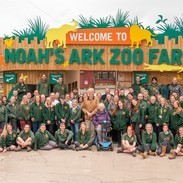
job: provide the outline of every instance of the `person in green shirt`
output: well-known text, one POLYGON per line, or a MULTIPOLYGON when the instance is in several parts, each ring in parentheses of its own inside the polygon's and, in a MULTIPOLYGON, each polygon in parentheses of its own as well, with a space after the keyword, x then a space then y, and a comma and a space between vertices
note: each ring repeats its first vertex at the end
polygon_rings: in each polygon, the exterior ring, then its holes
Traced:
POLYGON ((153 129, 154 131, 156 130, 155 115, 155 111, 157 110, 158 106, 157 101, 156 103, 156 98, 155 96, 151 96, 150 98, 150 102, 148 106, 147 104, 146 114, 145 118, 147 122, 147 123, 151 123, 153 125, 153 129))
POLYGON ((12 96, 10 99, 10 101, 6 107, 7 111, 7 114, 8 120, 11 124, 14 130, 17 131, 18 114, 19 110, 19 106, 20 105, 16 104, 16 101, 15 96, 12 96))
POLYGON ((165 97, 160 99, 160 103, 159 108, 158 106, 155 112, 155 118, 156 128, 156 132, 157 138, 159 134, 162 130, 162 128, 164 123, 169 124, 170 116, 170 109, 167 104, 166 101, 165 97))
POLYGON ((19 81, 14 87, 14 89, 18 91, 18 96, 17 101, 20 103, 22 101, 22 97, 27 94, 28 90, 27 84, 26 86, 24 79, 22 78, 24 77, 19 77, 19 81))
POLYGON ((74 135, 73 139, 75 142, 76 138, 76 135, 79 130, 80 123, 81 113, 81 109, 78 105, 78 101, 75 99, 73 100, 72 101, 72 107, 70 109, 70 113, 69 118, 71 130, 72 131, 74 135))
POLYGON ((43 73, 41 80, 42 81, 39 81, 37 85, 37 89, 40 95, 45 94, 43 95, 48 96, 50 93, 50 85, 48 80, 47 79, 46 75, 44 74, 43 73))
POLYGON ((54 137, 50 132, 46 130, 46 125, 43 123, 42 123, 39 128, 35 135, 34 142, 34 149, 35 151, 39 149, 42 150, 52 150, 52 149, 57 147, 56 141, 54 137))
POLYGON ((69 124, 68 125, 69 120, 70 110, 69 103, 68 105, 65 101, 65 97, 63 94, 60 99, 60 101, 57 105, 56 103, 55 110, 57 120, 57 124, 59 128, 60 123, 65 123, 67 127, 69 124))
POLYGON ((171 150, 171 154, 169 158, 170 159, 175 159, 177 155, 182 156, 183 156, 183 126, 180 126, 178 129, 178 131, 175 137, 175 143, 173 149, 171 150))
POLYGON ((25 125, 28 124, 30 127, 31 129, 30 114, 30 106, 27 95, 24 95, 22 99, 22 101, 18 108, 18 119, 19 117, 21 131, 23 130, 25 125))
POLYGON ((60 149, 73 149, 73 150, 75 149, 75 145, 71 145, 71 143, 73 136, 73 132, 67 129, 66 130, 66 126, 65 123, 60 123, 59 129, 55 132, 55 137, 57 144, 60 149))
POLYGON ((167 156, 166 155, 167 152, 168 154, 174 145, 174 137, 172 133, 169 129, 168 125, 166 124, 164 124, 163 126, 163 130, 164 131, 160 132, 159 137, 159 141, 158 143, 159 145, 157 149, 157 154, 161 157, 167 156))
POLYGON ((138 146, 138 150, 140 151, 142 156, 144 159, 147 158, 148 153, 150 155, 151 155, 155 156, 157 154, 155 153, 156 149, 157 137, 155 132, 153 132, 153 128, 152 124, 148 123, 147 123, 145 127, 145 131, 142 135, 142 145, 138 146))
POLYGON ((176 100, 173 104, 173 108, 170 112, 170 129, 172 132, 175 137, 178 127, 183 125, 183 109, 181 107, 179 102, 177 101, 176 100))
POLYGON ((63 83, 63 79, 61 76, 58 80, 58 83, 54 86, 53 91, 54 93, 59 92, 59 96, 61 97, 62 95, 66 95, 68 93, 67 86, 63 83))
POLYGON ((89 131, 87 129, 86 123, 84 122, 83 121, 80 125, 80 129, 77 133, 76 140, 74 143, 76 147, 76 149, 77 151, 82 150, 89 149, 92 145, 92 141, 90 137, 91 136, 89 131))
POLYGON ((1 137, 1 143, 4 149, 3 151, 5 152, 8 151, 14 151, 16 148, 16 142, 17 134, 13 129, 11 124, 6 124, 4 127, 3 133, 4 135, 2 139, 1 137))
POLYGON ((136 76, 136 78, 135 82, 132 86, 132 87, 134 91, 134 95, 137 97, 140 92, 140 87, 141 89, 142 85, 140 82, 140 76, 136 76))
POLYGON ((31 148, 33 143, 34 143, 34 135, 30 128, 30 127, 27 123, 24 127, 24 129, 25 130, 21 131, 16 140, 16 142, 18 145, 18 147, 14 150, 17 151, 21 151, 23 149, 27 149, 27 152, 31 151, 33 149, 31 148))
POLYGON ((3 105, 2 100, 1 98, 0 101, 0 130, 3 130, 4 126, 8 121, 7 115, 7 111, 6 106, 3 105))
POLYGON ((144 109, 140 107, 140 106, 137 100, 136 99, 132 99, 131 113, 130 118, 131 124, 133 127, 135 131, 135 133, 137 137, 137 141, 138 145, 141 145, 142 143, 141 134, 143 130, 145 124, 144 109))
POLYGON ((131 153, 133 157, 134 156, 135 158, 136 154, 136 149, 137 149, 136 147, 137 139, 134 131, 132 126, 128 126, 127 131, 126 133, 122 135, 122 144, 121 149, 119 149, 118 148, 117 153, 131 153))
POLYGON ((127 96, 125 94, 125 90, 124 89, 120 89, 119 92, 119 100, 127 100, 127 96))
POLYGON ((121 147, 121 138, 122 134, 126 133, 127 126, 130 120, 129 111, 125 106, 124 101, 119 100, 118 102, 118 106, 114 112, 113 113, 114 117, 115 116, 113 123, 113 131, 114 129, 117 134, 117 137, 118 147, 121 147))
POLYGON ((35 96, 35 101, 31 104, 30 109, 30 115, 32 123, 32 127, 34 134, 36 133, 40 126, 41 123, 42 125, 43 121, 43 113, 42 111, 44 106, 41 102, 41 99, 39 95, 35 96))
POLYGON ((147 88, 149 92, 150 97, 151 96, 157 94, 155 93, 160 93, 161 86, 158 84, 158 81, 156 77, 152 77, 151 84, 149 84, 147 88))
POLYGON ((43 121, 46 125, 48 131, 53 135, 54 135, 55 125, 56 125, 55 120, 55 107, 50 97, 47 97, 46 100, 45 105, 43 107, 43 121))

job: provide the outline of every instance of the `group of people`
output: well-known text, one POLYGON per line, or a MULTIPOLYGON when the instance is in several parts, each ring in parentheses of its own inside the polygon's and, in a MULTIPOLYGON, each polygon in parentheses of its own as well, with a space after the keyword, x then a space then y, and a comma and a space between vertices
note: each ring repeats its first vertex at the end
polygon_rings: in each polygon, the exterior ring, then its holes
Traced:
POLYGON ((19 151, 23 149, 27 149, 27 151, 36 150, 50 150, 54 148, 79 150, 90 149, 91 146, 99 142, 112 140, 114 143, 118 143, 118 148, 117 153, 122 153, 127 152, 135 156, 138 151, 144 159, 149 155, 164 157, 166 153, 170 153, 169 159, 175 159, 177 155, 183 155, 183 91, 181 86, 177 83, 177 79, 173 78, 172 82, 169 86, 169 99, 163 98, 160 92, 160 87, 156 77, 152 77, 152 82, 146 86, 141 84, 139 75, 136 77, 136 81, 127 91, 121 88, 115 89, 113 95, 107 87, 103 95, 99 92, 97 93, 91 88, 79 95, 77 87, 72 92, 68 93, 67 87, 63 82, 61 76, 51 92, 49 81, 44 73, 41 79, 37 85, 37 90, 34 91, 33 95, 29 92, 23 78, 19 77, 19 81, 14 87, 13 95, 8 102, 7 97, 3 96, 0 100, 0 128, 1 132, 0 139, 0 152, 13 151, 19 151), (103 123, 107 121, 111 123, 111 131, 108 133, 107 138, 103 136, 103 123))

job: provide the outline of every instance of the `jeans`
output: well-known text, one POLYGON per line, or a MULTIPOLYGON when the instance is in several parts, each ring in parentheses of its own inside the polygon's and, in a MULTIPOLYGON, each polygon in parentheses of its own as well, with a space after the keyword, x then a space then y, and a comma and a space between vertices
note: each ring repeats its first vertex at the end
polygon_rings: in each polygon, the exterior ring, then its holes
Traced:
POLYGON ((44 146, 39 149, 41 150, 50 150, 57 147, 57 146, 56 142, 49 140, 49 142, 44 146))
POLYGON ((139 124, 135 123, 137 124, 132 124, 133 126, 133 130, 134 128, 137 139, 137 144, 140 145, 142 144, 141 131, 140 127, 139 129, 139 124))
POLYGON ((32 128, 34 135, 36 133, 40 126, 42 122, 32 122, 32 128))
POLYGON ((74 134, 73 138, 74 140, 75 142, 76 140, 76 135, 79 130, 80 124, 78 123, 72 124, 71 122, 70 126, 71 130, 74 134))

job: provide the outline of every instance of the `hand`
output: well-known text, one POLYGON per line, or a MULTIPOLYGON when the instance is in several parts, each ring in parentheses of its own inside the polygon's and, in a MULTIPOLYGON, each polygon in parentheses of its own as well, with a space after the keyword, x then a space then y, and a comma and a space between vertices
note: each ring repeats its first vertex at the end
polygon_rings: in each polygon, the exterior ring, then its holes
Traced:
POLYGON ((88 113, 90 112, 87 113, 88 117, 92 117, 92 113, 88 113))
POLYGON ((61 122, 64 123, 65 123, 65 119, 61 119, 61 122))
POLYGON ((3 153, 6 152, 8 151, 6 150, 8 149, 4 148, 3 153))
POLYGON ((35 120, 36 119, 32 117, 31 119, 33 123, 35 120))
POLYGON ((146 114, 145 119, 148 119, 148 115, 147 116, 146 114))
POLYGON ((68 141, 66 141, 65 143, 67 146, 68 142, 68 141))
POLYGON ((101 128, 101 125, 99 124, 96 126, 101 128))
POLYGON ((51 121, 49 120, 48 119, 47 124, 51 124, 51 121))
POLYGON ((71 122, 73 125, 75 123, 72 119, 71 122))
POLYGON ((177 147, 181 148, 183 146, 180 144, 178 144, 177 147))
POLYGON ((142 124, 139 124, 139 128, 142 128, 142 124))

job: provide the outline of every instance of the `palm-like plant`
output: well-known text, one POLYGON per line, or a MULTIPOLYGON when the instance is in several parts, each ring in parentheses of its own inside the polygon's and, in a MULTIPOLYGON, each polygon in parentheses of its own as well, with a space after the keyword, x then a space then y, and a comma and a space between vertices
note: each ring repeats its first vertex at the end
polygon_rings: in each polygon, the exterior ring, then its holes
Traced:
POLYGON ((95 28, 94 21, 93 23, 93 18, 91 17, 88 18, 90 19, 85 18, 83 15, 79 15, 79 27, 84 29, 89 28, 95 28))
POLYGON ((105 28, 110 27, 111 21, 111 17, 109 16, 101 18, 95 20, 95 19, 92 20, 95 27, 100 28, 105 28))
POLYGON ((118 10, 117 15, 116 13, 116 17, 111 17, 111 27, 126 27, 128 23, 129 13, 128 11, 124 12, 122 10, 118 10))
POLYGON ((127 26, 130 27, 133 25, 137 25, 142 28, 144 29, 143 24, 142 26, 142 22, 140 22, 137 16, 132 19, 133 20, 128 21, 127 26))
POLYGON ((175 17, 174 20, 174 22, 177 28, 177 31, 179 31, 179 34, 183 36, 183 18, 181 18, 175 17))

